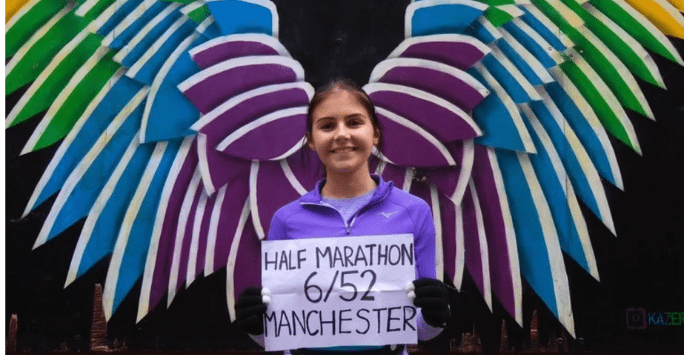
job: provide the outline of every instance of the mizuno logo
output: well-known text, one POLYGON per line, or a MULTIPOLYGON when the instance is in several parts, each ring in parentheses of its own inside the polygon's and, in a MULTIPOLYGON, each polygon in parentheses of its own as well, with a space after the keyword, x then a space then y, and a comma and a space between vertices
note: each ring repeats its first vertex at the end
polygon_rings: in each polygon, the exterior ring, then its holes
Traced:
POLYGON ((387 218, 389 218, 393 215, 399 211, 393 211, 391 212, 379 212, 379 214, 387 218))

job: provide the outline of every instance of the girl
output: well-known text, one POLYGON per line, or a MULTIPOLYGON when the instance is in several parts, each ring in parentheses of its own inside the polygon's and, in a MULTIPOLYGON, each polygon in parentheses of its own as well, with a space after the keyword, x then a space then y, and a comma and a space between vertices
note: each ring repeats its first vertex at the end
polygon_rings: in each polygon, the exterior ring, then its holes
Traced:
MULTIPOLYGON (((306 137, 308 147, 316 152, 325 168, 325 178, 317 183, 314 189, 297 200, 279 209, 273 217, 268 236, 268 240, 298 239, 316 236, 351 236, 413 233, 416 264, 416 279, 408 296, 414 299, 414 304, 422 310, 418 321, 418 336, 420 340, 429 340, 440 333, 449 316, 448 293, 444 284, 435 279, 435 232, 431 212, 426 202, 399 189, 395 188, 391 182, 386 182, 379 176, 370 174, 368 161, 374 148, 380 150, 383 137, 374 106, 366 93, 354 83, 346 79, 336 79, 317 90, 308 107, 306 137)), ((263 331, 263 315, 266 310, 259 288, 249 288, 241 294, 236 305, 236 317, 239 326, 261 343, 263 331)), ((401 345, 397 346, 357 347, 342 347, 292 350, 293 354, 319 354, 343 351, 354 354, 392 354, 407 353, 401 345)))

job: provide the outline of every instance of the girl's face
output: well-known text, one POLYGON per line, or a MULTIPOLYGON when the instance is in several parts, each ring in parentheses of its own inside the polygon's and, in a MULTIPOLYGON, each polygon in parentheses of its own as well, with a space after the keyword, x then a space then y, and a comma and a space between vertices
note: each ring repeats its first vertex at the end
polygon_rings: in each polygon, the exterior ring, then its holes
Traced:
POLYGON ((309 147, 317 152, 328 173, 347 174, 353 173, 364 169, 368 170, 368 158, 372 152, 372 148, 379 143, 379 138, 372 124, 370 116, 365 107, 351 94, 345 90, 336 90, 321 101, 312 113, 312 127, 308 143, 309 147))

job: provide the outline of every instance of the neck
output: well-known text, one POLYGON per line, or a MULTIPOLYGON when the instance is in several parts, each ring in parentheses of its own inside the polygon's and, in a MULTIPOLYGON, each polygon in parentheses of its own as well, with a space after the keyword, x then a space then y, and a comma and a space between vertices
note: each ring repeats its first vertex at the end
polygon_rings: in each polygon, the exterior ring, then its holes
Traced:
POLYGON ((365 168, 349 174, 327 172, 326 182, 321 191, 321 196, 329 198, 349 198, 363 195, 371 191, 376 187, 376 183, 371 177, 367 166, 365 168))

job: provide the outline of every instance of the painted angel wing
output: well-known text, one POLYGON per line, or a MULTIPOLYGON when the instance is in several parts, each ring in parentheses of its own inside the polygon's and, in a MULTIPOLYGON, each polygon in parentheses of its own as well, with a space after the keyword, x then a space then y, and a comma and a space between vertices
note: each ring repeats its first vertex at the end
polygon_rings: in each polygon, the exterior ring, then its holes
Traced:
POLYGON ((22 152, 27 153, 62 141, 27 205, 25 215, 54 194, 58 195, 33 247, 43 245, 80 219, 85 219, 66 281, 67 286, 104 257, 111 255, 104 291, 105 316, 109 319, 139 279, 143 279, 137 319, 141 319, 168 293, 168 304, 180 288, 189 285, 198 277, 228 266, 228 300, 232 317, 234 294, 250 284, 259 284, 259 242, 275 209, 310 189, 317 178, 318 162, 300 153, 306 108, 314 90, 304 80, 304 71, 277 39, 278 14, 270 1, 181 2, 116 0, 75 2, 29 1, 15 11, 7 26, 7 95, 28 84, 27 90, 8 115, 6 125, 10 127, 48 110, 22 152))
POLYGON ((625 108, 652 119, 653 115, 635 78, 664 88, 658 69, 645 48, 682 65, 682 59, 665 35, 682 37, 684 19, 674 6, 682 2, 539 0, 521 1, 426 0, 410 3, 405 14, 405 39, 387 59, 376 66, 365 88, 377 106, 379 117, 387 136, 392 136, 377 171, 402 188, 422 197, 431 204, 441 242, 437 246, 439 276, 442 268, 459 289, 466 269, 491 310, 493 294, 514 319, 522 325, 522 278, 526 281, 573 337, 574 325, 568 280, 562 254, 566 253, 598 281, 598 271, 586 224, 578 203, 583 202, 614 235, 615 229, 601 179, 623 189, 620 172, 608 134, 640 153, 639 143, 625 108))

